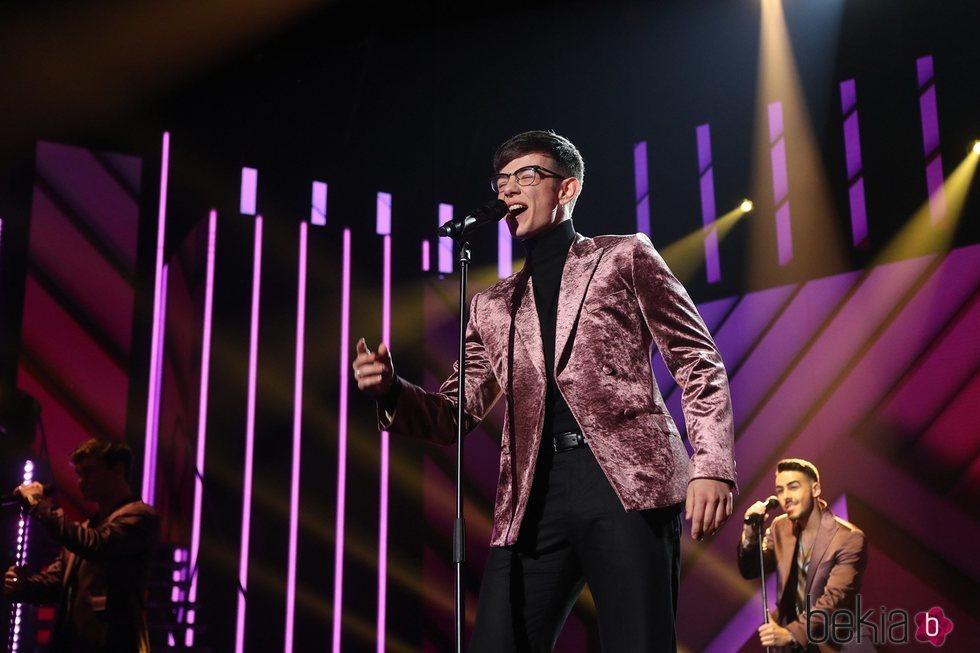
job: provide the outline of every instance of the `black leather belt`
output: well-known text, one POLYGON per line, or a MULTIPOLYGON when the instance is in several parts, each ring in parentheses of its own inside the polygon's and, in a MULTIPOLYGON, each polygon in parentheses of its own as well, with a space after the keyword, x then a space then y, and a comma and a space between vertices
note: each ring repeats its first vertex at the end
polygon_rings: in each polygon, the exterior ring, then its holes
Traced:
POLYGON ((586 446, 586 442, 584 437, 581 433, 572 431, 573 432, 566 432, 553 435, 553 444, 555 453, 561 453, 577 449, 586 446))

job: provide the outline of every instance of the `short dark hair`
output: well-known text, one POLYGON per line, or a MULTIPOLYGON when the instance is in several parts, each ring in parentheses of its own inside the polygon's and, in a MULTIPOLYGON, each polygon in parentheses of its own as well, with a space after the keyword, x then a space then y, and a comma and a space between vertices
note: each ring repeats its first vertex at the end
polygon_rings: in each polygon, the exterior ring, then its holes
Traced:
POLYGON ((787 471, 798 471, 809 477, 813 482, 820 482, 819 472, 816 466, 812 463, 803 459, 797 458, 781 459, 777 464, 777 473, 787 471))
POLYGON ((560 172, 568 176, 577 178, 581 183, 584 179, 584 161, 579 151, 572 142, 550 130, 535 130, 521 133, 511 137, 497 148, 493 158, 493 172, 498 172, 509 162, 521 156, 534 153, 538 153, 551 157, 556 163, 558 168, 555 172, 560 172))
POLYGON ((77 464, 81 459, 89 457, 99 459, 110 469, 122 464, 124 468, 124 474, 128 480, 133 459, 133 453, 129 446, 123 442, 114 441, 95 438, 91 438, 80 445, 70 454, 69 458, 72 464, 77 464))

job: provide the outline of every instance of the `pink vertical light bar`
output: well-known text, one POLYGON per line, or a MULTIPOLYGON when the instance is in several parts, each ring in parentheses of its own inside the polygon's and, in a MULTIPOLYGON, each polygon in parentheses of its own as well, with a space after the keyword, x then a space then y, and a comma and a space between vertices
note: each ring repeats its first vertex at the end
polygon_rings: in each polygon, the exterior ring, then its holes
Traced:
POLYGON ((505 220, 501 220, 497 223, 498 239, 498 278, 503 279, 512 275, 513 265, 512 240, 512 236, 505 220))
POLYGON ((634 144, 634 173, 637 231, 649 235, 650 231, 649 181, 648 172, 647 141, 642 141, 634 144))
POLYGON ((849 202, 851 214, 852 244, 857 247, 867 243, 868 231, 863 176, 863 166, 860 140, 855 79, 842 81, 840 86, 845 152, 849 189, 849 202))
MULTIPOLYGON (((390 437, 388 431, 381 431, 380 471, 379 542, 378 561, 378 590, 377 631, 376 647, 377 653, 384 653, 386 636, 386 597, 388 530, 388 508, 390 437)), ((391 235, 385 235, 383 239, 382 318, 382 342, 391 347, 391 280, 392 272, 391 249, 391 235)))
MULTIPOLYGON (((203 479, 205 471, 205 462, 210 364, 216 244, 216 230, 217 212, 211 209, 209 218, 202 345, 195 470, 194 497, 190 548, 189 555, 190 583, 188 593, 188 602, 192 606, 196 603, 198 561, 201 530, 203 490, 203 479)), ((185 645, 191 647, 194 643, 194 628, 188 627, 185 631, 185 645)), ((187 622, 190 626, 195 623, 195 612, 192 607, 187 613, 187 622)))
POLYGON ((310 220, 313 225, 322 226, 326 226, 328 184, 323 182, 314 181, 312 185, 311 214, 310 220))
POLYGON ((779 265, 785 265, 793 259, 793 248, 790 218, 790 204, 788 194, 788 177, 782 104, 778 101, 768 104, 769 133, 774 197, 777 245, 779 265))
POLYGON ((143 499, 152 506, 155 501, 155 496, 157 467, 159 416, 162 388, 162 375, 164 364, 164 357, 166 314, 166 310, 168 294, 168 264, 164 264, 162 268, 160 295, 161 299, 159 317, 159 323, 155 327, 161 335, 158 349, 157 364, 155 375, 155 396, 153 404, 152 425, 152 447, 147 457, 149 461, 147 479, 145 483, 147 489, 143 499))
MULTIPOLYGON (((29 518, 25 510, 21 509, 18 522, 18 528, 17 545, 15 559, 15 565, 23 567, 27 564, 29 539, 29 518)), ((11 653, 17 653, 19 650, 21 625, 23 616, 23 604, 16 603, 11 606, 9 633, 7 650, 11 653)), ((23 469, 23 484, 28 484, 34 481, 34 465, 32 460, 26 460, 23 469)))
POLYGON ((162 305, 161 289, 162 285, 164 249, 165 240, 170 138, 169 132, 164 132, 162 138, 157 238, 155 263, 154 302, 152 325, 149 385, 147 395, 146 428, 144 448, 144 463, 142 483, 142 498, 150 503, 155 470, 151 465, 154 463, 157 443, 157 417, 159 409, 158 371, 161 354, 163 334, 160 317, 162 305))
POLYGON ((925 56, 916 60, 919 91, 919 101, 926 171, 926 176, 931 220, 934 225, 942 220, 946 213, 946 205, 941 154, 937 104, 933 62, 932 56, 925 56))
POLYGON ((429 272, 431 268, 431 264, 430 241, 426 239, 421 242, 421 266, 423 272, 429 272))
POLYGON ((242 167, 240 198, 240 213, 247 215, 255 215, 257 203, 257 170, 249 167, 242 167))
MULTIPOLYGON (((441 274, 451 274, 453 271, 453 239, 442 237, 438 239, 438 272, 441 274)), ((453 218, 453 206, 449 204, 440 203, 438 209, 438 221, 437 226, 440 226, 453 218)))
POLYGON ((262 217, 258 214, 255 218, 255 230, 251 310, 251 323, 249 353, 248 391, 242 514, 239 571, 239 591, 237 611, 235 652, 242 653, 244 646, 244 636, 250 533, 250 522, 254 448, 259 317, 262 246, 262 217))
POLYGON ((390 193, 378 192, 376 204, 376 233, 379 235, 391 234, 391 220, 392 198, 390 193))
POLYGON ((348 410, 350 369, 349 349, 350 345, 350 296, 351 274, 351 231, 344 228, 343 235, 341 305, 340 377, 339 390, 338 445, 334 575, 332 639, 332 653, 341 653, 341 636, 343 592, 343 568, 345 523, 348 410))
POLYGON ((286 619, 284 641, 284 653, 293 653, 297 551, 299 494, 300 490, 303 378, 306 300, 308 223, 302 221, 300 225, 297 303, 296 346, 294 380, 293 423, 293 442, 290 497, 290 522, 286 601, 286 619))
POLYGON ((717 215, 713 177, 713 164, 709 123, 696 127, 699 168, 700 192, 702 208, 702 220, 706 235, 704 245, 705 250, 706 274, 708 282, 713 283, 720 281, 721 277, 718 237, 717 229, 713 228, 717 215))

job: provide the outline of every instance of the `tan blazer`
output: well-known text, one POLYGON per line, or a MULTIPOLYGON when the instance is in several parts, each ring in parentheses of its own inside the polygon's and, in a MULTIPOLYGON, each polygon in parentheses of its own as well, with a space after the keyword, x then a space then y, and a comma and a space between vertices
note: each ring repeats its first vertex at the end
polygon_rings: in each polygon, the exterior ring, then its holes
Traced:
MULTIPOLYGON (((821 508, 819 529, 814 544, 806 579, 806 592, 810 600, 811 612, 815 610, 830 612, 841 609, 853 610, 855 599, 860 589, 861 578, 866 565, 867 552, 864 533, 852 524, 834 516, 823 500, 818 499, 821 508)), ((796 543, 792 522, 783 514, 774 519, 766 534, 764 550, 764 565, 767 572, 777 571, 777 602, 788 591, 795 592, 795 588, 786 586, 793 565, 796 543)), ((804 648, 809 645, 805 613, 794 619, 781 616, 778 607, 771 612, 773 621, 787 628, 804 648)), ((741 541, 738 548, 739 569, 744 579, 759 577, 758 546, 743 547, 741 541)), ((811 613, 810 632, 824 633, 825 619, 821 613, 811 613)), ((831 641, 816 648, 822 653, 842 650, 831 641)))
MULTIPOLYGON (((705 477, 735 482, 732 409, 726 373, 718 350, 690 298, 645 235, 586 237, 577 234, 568 254, 561 281, 557 314, 554 376, 559 389, 623 506, 628 510, 664 507, 683 502, 689 479, 705 477), (690 457, 666 408, 649 363, 655 345, 683 391, 682 404, 695 454, 690 457)), ((473 296, 466 333, 466 433, 477 425, 502 395, 506 402, 492 540, 493 547, 515 543, 529 496, 541 440, 545 409, 546 375, 543 344, 529 268, 473 296)), ((448 444, 455 442, 455 407, 458 378, 455 371, 434 394, 404 381, 392 415, 379 414, 379 428, 448 444)))

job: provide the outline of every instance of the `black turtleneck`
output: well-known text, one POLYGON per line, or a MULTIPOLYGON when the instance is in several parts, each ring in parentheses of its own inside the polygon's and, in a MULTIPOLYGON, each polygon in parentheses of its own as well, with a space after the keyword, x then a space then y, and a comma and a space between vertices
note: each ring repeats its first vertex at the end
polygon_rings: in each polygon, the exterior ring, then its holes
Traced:
POLYGON ((570 218, 541 235, 523 242, 527 253, 527 264, 530 268, 535 301, 541 330, 547 376, 547 383, 543 434, 550 435, 570 431, 581 431, 567 404, 556 386, 554 375, 557 313, 559 289, 568 252, 575 239, 575 229, 570 218))

